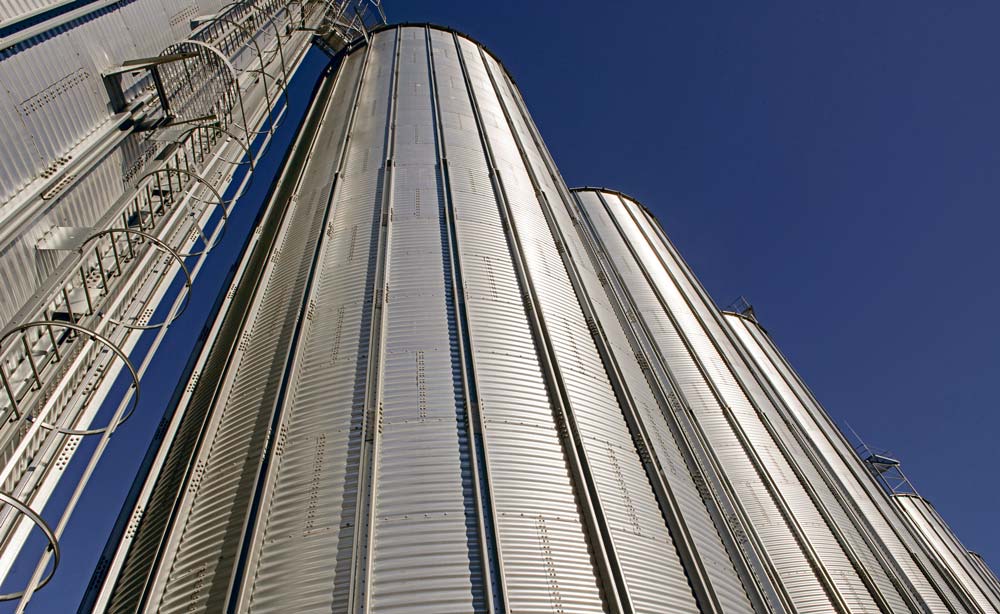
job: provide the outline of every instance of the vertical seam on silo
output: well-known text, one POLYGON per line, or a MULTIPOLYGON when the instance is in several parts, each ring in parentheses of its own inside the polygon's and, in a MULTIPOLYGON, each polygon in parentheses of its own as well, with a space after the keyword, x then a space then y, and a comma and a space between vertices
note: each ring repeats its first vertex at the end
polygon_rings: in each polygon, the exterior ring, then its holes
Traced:
POLYGON ((448 254, 451 272, 451 293, 455 304, 455 324, 464 398, 465 417, 470 433, 468 448, 472 465, 477 519, 483 561, 484 587, 487 592, 487 603, 490 611, 509 612, 502 554, 496 532, 497 523, 485 436, 480 408, 474 355, 471 350, 472 340, 468 328, 458 231, 455 223, 446 145, 441 123, 437 75, 429 29, 424 28, 430 71, 430 86, 432 94, 432 107, 437 143, 436 153, 443 190, 445 220, 448 238, 448 254), (487 513, 490 519, 487 526, 487 513), (480 464, 480 452, 483 458, 480 464))
POLYGON ((630 614, 633 610, 621 569, 613 555, 613 547, 606 521, 599 509, 599 503, 595 507, 596 494, 589 479, 586 461, 578 441, 579 437, 555 361, 548 346, 548 333, 537 305, 534 288, 522 256, 515 225, 510 212, 503 183, 495 163, 491 145, 485 131, 481 113, 458 37, 453 34, 458 56, 478 131, 489 166, 491 182, 514 267, 524 297, 530 327, 536 343, 537 354, 549 394, 551 404, 561 426, 560 438, 576 488, 576 492, 595 553, 605 596, 614 612, 630 614), (611 555, 606 551, 612 549, 611 555))
MULTIPOLYGON (((613 278, 608 281, 614 287, 608 291, 616 294, 613 304, 619 317, 625 322, 631 322, 630 327, 623 327, 638 352, 648 362, 642 369, 654 392, 661 410, 676 437, 685 459, 690 465, 715 482, 714 488, 708 484, 708 495, 711 499, 710 511, 721 538, 724 531, 727 551, 746 567, 749 578, 743 578, 744 583, 748 582, 764 595, 761 584, 765 582, 772 595, 768 600, 769 608, 762 602, 756 604, 764 610, 783 612, 791 601, 777 578, 777 574, 756 534, 746 528, 750 525, 729 481, 697 424, 692 422, 686 414, 675 412, 669 401, 670 393, 674 395, 684 408, 689 407, 684 392, 670 382, 671 374, 662 357, 657 353, 651 340, 653 336, 640 317, 632 323, 627 311, 638 312, 630 293, 616 268, 611 263, 605 264, 598 254, 594 257, 605 274, 610 270, 613 278), (661 383, 649 362, 648 353, 641 339, 652 349, 668 380, 661 383), (670 386, 671 391, 665 391, 663 386, 670 386), (727 510, 721 510, 724 500, 727 510), (737 536, 737 532, 742 534, 743 539, 737 536)), ((579 208, 584 221, 603 254, 608 253, 587 209, 581 204, 579 208)), ((605 206, 603 193, 594 191, 600 202, 605 206)))
MULTIPOLYGON (((776 433, 770 420, 761 409, 759 403, 747 389, 745 383, 737 374, 730 360, 722 350, 715 336, 708 334, 708 338, 761 423, 802 486, 810 500, 879 609, 890 613, 891 608, 866 567, 862 564, 853 548, 847 541, 840 528, 832 517, 810 481, 805 477, 799 464, 790 452, 781 437, 776 433)), ((690 269, 655 220, 650 225, 671 256, 678 262, 681 273, 697 294, 709 307, 709 311, 726 339, 745 362, 752 376, 777 411, 779 405, 753 370, 738 340, 734 339, 714 304, 691 274, 690 269)), ((627 205, 624 210, 660 262, 665 272, 675 286, 680 287, 675 276, 664 263, 649 234, 638 221, 635 214, 627 205)), ((709 332, 704 319, 694 308, 686 293, 682 293, 684 300, 703 330, 709 332)), ((823 574, 829 578, 831 587, 836 588, 832 578, 823 567, 823 574)), ((812 453, 805 449, 808 460, 812 462, 812 453)), ((651 217, 648 213, 643 213, 648 222, 651 217)), ((838 590, 838 598, 843 599, 838 590)))
MULTIPOLYGON (((823 588, 839 611, 846 613, 850 610, 832 580, 790 509, 784 497, 776 486, 737 420, 699 357, 694 351, 686 334, 679 325, 658 288, 653 284, 646 266, 639 258, 630 244, 629 251, 648 282, 650 287, 676 331, 692 360, 715 399, 732 431, 763 482, 769 490, 789 529, 795 537, 804 555, 813 567, 823 588)), ((603 197, 601 201, 614 225, 624 242, 629 245, 627 236, 603 197)), ((693 313, 689 298, 682 294, 683 298, 693 313)))
POLYGON ((371 577, 373 561, 372 550, 374 535, 375 497, 382 424, 382 354, 384 350, 384 339, 382 333, 388 298, 386 283, 389 261, 391 222, 390 210, 392 201, 398 82, 401 28, 397 27, 395 34, 392 75, 386 133, 386 154, 383 161, 383 173, 374 280, 372 290, 372 313, 369 336, 364 415, 361 424, 361 446, 354 540, 352 546, 351 582, 348 611, 360 613, 369 611, 371 577))
MULTIPOLYGON (((296 327, 292 340, 281 386, 272 409, 274 416, 265 445, 254 499, 251 504, 243 532, 239 557, 232 574, 226 606, 226 612, 245 611, 251 592, 252 583, 247 581, 252 576, 246 571, 254 568, 260 553, 258 548, 254 547, 262 538, 261 510, 266 506, 272 493, 273 483, 271 476, 279 465, 273 459, 279 439, 278 435, 288 416, 286 394, 292 383, 299 362, 298 343, 301 337, 306 306, 312 303, 317 265, 330 237, 329 232, 321 232, 312 257, 296 327)), ((332 204, 339 181, 348 140, 346 137, 338 156, 338 166, 331 180, 330 191, 320 224, 321 228, 327 227, 332 216, 332 204)), ((358 76, 352 110, 345 128, 345 136, 350 134, 355 109, 367 66, 369 52, 366 48, 364 62, 358 76)), ((305 174, 304 169, 295 186, 295 195, 305 174)), ((310 143, 310 153, 304 166, 308 164, 314 143, 310 143)), ((337 77, 339 82, 342 73, 338 70, 337 77)))
MULTIPOLYGON (((620 366, 608 347, 606 337, 596 316, 590 296, 583 284, 568 249, 562 249, 560 255, 585 319, 595 327, 592 336, 637 450, 643 450, 647 453, 639 453, 640 461, 650 482, 664 518, 700 609, 706 612, 721 612, 721 606, 710 584, 701 559, 697 554, 690 533, 680 514, 677 502, 670 487, 663 478, 662 468, 649 443, 649 436, 637 412, 634 400, 623 380, 620 366)), ((481 48, 480 55, 512 136, 551 234, 562 245, 567 245, 564 235, 551 210, 552 206, 541 187, 537 176, 529 161, 522 139, 515 129, 509 110, 503 102, 497 82, 481 48)))
MULTIPOLYGON (((793 414, 776 390, 774 397, 776 408, 780 413, 785 407, 785 422, 796 437, 802 447, 810 456, 819 473, 827 484, 838 503, 842 506, 861 537, 884 570, 892 585, 896 588, 903 600, 911 609, 929 611, 927 607, 911 583, 871 524, 866 520, 851 496, 843 491, 844 487, 842 481, 836 478, 836 473, 821 453, 816 454, 814 446, 808 444, 809 437, 796 419, 787 417, 793 414)), ((746 360, 763 375, 763 368, 752 352, 746 352, 746 360)), ((778 369, 778 376, 786 383, 798 402, 805 408, 805 402, 790 385, 785 375, 778 369)), ((750 325, 741 317, 737 325, 744 328, 757 345, 761 342, 750 330, 750 325)), ((757 377, 760 387, 766 390, 772 387, 766 376, 757 377)), ((735 341, 743 346, 738 334, 735 341)), ((724 324, 728 326, 728 321, 723 317, 724 324)), ((773 364, 769 356, 764 357, 773 364)), ((821 434, 826 439, 826 432, 821 434)))
MULTIPOLYGON (((881 485, 874 482, 869 471, 862 467, 854 467, 860 460, 855 456, 848 458, 841 453, 841 458, 853 468, 853 473, 862 485, 863 490, 873 499, 879 496, 884 497, 883 506, 876 505, 890 529, 898 538, 902 547, 927 582, 929 587, 945 606, 952 610, 951 599, 945 595, 937 584, 938 580, 931 575, 923 562, 919 560, 918 554, 930 560, 924 545, 912 532, 912 528, 900 515, 899 507, 886 495, 881 485), (888 515, 884 505, 891 507, 895 521, 888 515)), ((786 383, 791 384, 785 373, 791 374, 796 384, 805 394, 807 398, 803 399, 799 392, 793 388, 795 394, 805 406, 811 405, 820 410, 818 419, 825 422, 835 438, 843 445, 850 445, 830 419, 815 396, 784 356, 766 331, 758 322, 752 327, 746 326, 759 345, 766 343, 780 363, 779 371, 786 383), (754 332, 754 328, 759 329, 760 333, 754 332), (759 340, 759 336, 763 336, 764 341, 759 340)), ((914 587, 916 594, 920 597, 920 592, 914 587)), ((909 577, 904 571, 904 575, 909 583, 909 577)), ((925 603, 924 610, 931 610, 925 603)), ((839 451, 840 447, 834 444, 839 451)), ((945 577, 940 578, 946 582, 945 577)))

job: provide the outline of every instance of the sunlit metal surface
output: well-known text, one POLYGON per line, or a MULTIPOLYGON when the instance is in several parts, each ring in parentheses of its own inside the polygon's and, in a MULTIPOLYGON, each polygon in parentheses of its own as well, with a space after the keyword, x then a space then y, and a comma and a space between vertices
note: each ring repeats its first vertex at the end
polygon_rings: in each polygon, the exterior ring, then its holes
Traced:
POLYGON ((253 176, 254 165, 283 118, 288 99, 287 83, 315 37, 333 35, 325 14, 330 7, 275 0, 181 3, 135 0, 131 2, 62 2, 8 6, 0 26, 1 129, 5 131, 5 154, 0 162, 0 327, 0 408, 7 420, 0 428, 0 491, 8 504, 0 509, 0 577, 6 577, 15 564, 36 566, 27 586, 5 592, 5 599, 18 599, 17 611, 23 611, 35 590, 45 585, 54 571, 48 562, 111 436, 133 412, 142 376, 169 326, 185 309, 194 278, 222 235, 230 213, 253 176), (60 510, 45 507, 84 436, 99 438, 69 499, 60 510), (34 525, 42 529, 53 546, 43 554, 21 552, 34 525), (135 384, 121 401, 106 398, 125 366, 135 384), (156 335, 141 364, 132 365, 129 355, 144 330, 156 335))

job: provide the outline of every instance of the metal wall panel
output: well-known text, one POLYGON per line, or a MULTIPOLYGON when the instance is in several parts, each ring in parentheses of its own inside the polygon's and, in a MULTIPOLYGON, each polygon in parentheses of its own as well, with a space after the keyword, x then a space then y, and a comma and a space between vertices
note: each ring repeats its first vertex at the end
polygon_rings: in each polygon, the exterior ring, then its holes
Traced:
MULTIPOLYGON (((428 48, 424 29, 407 28, 400 31, 396 108, 394 171, 388 259, 385 353, 381 447, 376 484, 377 497, 372 594, 372 611, 387 614, 395 612, 461 613, 486 611, 479 541, 468 533, 476 524, 469 432, 465 419, 454 312, 446 250, 444 191, 438 166, 428 48)), ((391 33, 382 33, 375 40, 388 39, 391 33)))
MULTIPOLYGON (((704 299, 689 272, 640 206, 629 199, 620 199, 634 221, 642 237, 649 241, 669 278, 689 300, 703 329, 712 340, 716 355, 720 361, 716 379, 718 387, 774 476, 793 513, 851 611, 874 611, 877 607, 868 591, 877 589, 885 607, 905 612, 906 606, 885 572, 812 461, 810 451, 803 449, 798 439, 778 412, 772 397, 762 389, 756 376, 724 329, 713 304, 704 299)), ((641 240, 636 234, 632 240, 641 240)))
MULTIPOLYGON (((477 96, 504 188, 525 254, 529 272, 537 290, 539 304, 571 406, 577 418, 588 463, 594 474, 597 496, 612 528, 612 541, 627 584, 630 598, 637 612, 652 612, 664 607, 677 612, 697 610, 688 581, 638 455, 624 417, 582 313, 579 298, 570 281, 551 230, 543 213, 542 199, 557 204, 555 221, 566 223, 564 197, 538 165, 531 177, 521 158, 522 153, 530 161, 532 153, 537 163, 540 156, 524 123, 514 122, 511 132, 504 115, 521 116, 509 94, 498 99, 490 82, 498 82, 497 72, 487 76, 482 57, 468 41, 462 41, 463 52, 477 96), (532 178, 541 184, 542 192, 535 195, 532 178)), ((571 260, 578 269, 586 263, 586 258, 571 260)))
POLYGON ((976 568, 968 552, 929 502, 918 495, 898 494, 892 497, 903 511, 918 533, 945 568, 960 584, 974 602, 981 612, 994 614, 1000 610, 1000 600, 988 582, 976 568))
POLYGON ((270 268, 253 307, 254 318, 248 323, 242 335, 240 353, 230 370, 207 435, 194 462, 194 471, 163 554, 164 560, 154 581, 159 611, 220 611, 229 596, 228 585, 243 536, 244 523, 270 427, 275 404, 285 370, 286 358, 297 323, 316 245, 323 230, 332 185, 331 168, 336 168, 339 142, 344 138, 345 121, 343 105, 351 105, 362 58, 358 56, 346 62, 316 141, 323 146, 308 163, 287 230, 270 263, 270 268))
MULTIPOLYGON (((727 313, 725 318, 788 409, 792 418, 808 437, 811 444, 829 465, 833 473, 884 550, 886 555, 896 566, 931 612, 943 611, 947 608, 932 580, 923 570, 931 567, 925 554, 899 516, 898 511, 861 462, 850 445, 831 422, 823 409, 819 407, 763 329, 754 321, 740 315, 727 313), (923 564, 918 564, 914 556, 922 560, 923 564)), ((951 603, 951 608, 962 607, 957 603, 951 603)))
POLYGON ((463 265, 463 277, 480 403, 485 422, 484 434, 497 516, 499 540, 511 611, 548 612, 560 607, 573 612, 601 612, 603 607, 575 495, 523 305, 522 296, 500 220, 498 208, 454 38, 450 33, 432 30, 431 37, 452 192, 455 203, 458 249, 463 265))
POLYGON ((18 18, 33 14, 51 7, 64 3, 66 0, 5 0, 0 6, 0 25, 6 25, 6 23, 18 18))
POLYGON ((975 552, 969 551, 969 555, 975 567, 991 589, 995 595, 1000 596, 1000 581, 985 561, 982 556, 975 552))
MULTIPOLYGON (((713 589, 719 598, 724 611, 739 612, 751 610, 746 589, 734 570, 733 563, 721 540, 718 528, 709 514, 704 497, 695 483, 694 475, 702 471, 691 463, 683 455, 674 430, 668 424, 665 412, 670 412, 671 408, 660 406, 636 358, 638 348, 633 347, 625 338, 625 329, 630 325, 612 307, 608 300, 598 300, 602 296, 606 297, 603 288, 608 282, 604 282, 586 266, 584 272, 584 277, 592 295, 596 297, 598 318, 611 343, 611 347, 625 375, 630 392, 635 398, 645 426, 650 432, 653 451, 665 468, 668 482, 681 507, 684 520, 691 532, 701 559, 708 571, 713 589)), ((588 210, 600 205, 599 196, 593 191, 576 191, 575 195, 581 202, 581 208, 588 210)))
POLYGON ((814 508, 810 513, 808 498, 789 470, 781 465, 781 459, 772 453, 757 459, 753 454, 759 450, 768 454, 767 435, 743 399, 743 415, 733 415, 733 403, 741 393, 706 332, 678 288, 671 282, 648 242, 638 230, 621 200, 613 193, 604 198, 610 209, 591 203, 587 210, 626 284, 665 361, 734 488, 786 591, 798 610, 805 612, 830 612, 836 609, 804 546, 790 518, 779 508, 778 495, 767 483, 768 479, 779 485, 783 496, 792 498, 797 509, 796 520, 818 530, 825 527, 814 508), (751 449, 739 436, 741 429, 749 443, 755 444, 751 449), (729 396, 719 399, 717 389, 729 396))
POLYGON ((394 78, 395 35, 377 37, 371 45, 342 172, 330 206, 331 231, 316 264, 310 299, 310 314, 303 323, 282 417, 282 451, 276 460, 270 496, 261 513, 263 537, 250 591, 249 610, 255 612, 298 610, 346 611, 350 598, 359 470, 372 312, 377 290, 374 285, 384 172, 383 159, 389 137, 388 112, 394 78))

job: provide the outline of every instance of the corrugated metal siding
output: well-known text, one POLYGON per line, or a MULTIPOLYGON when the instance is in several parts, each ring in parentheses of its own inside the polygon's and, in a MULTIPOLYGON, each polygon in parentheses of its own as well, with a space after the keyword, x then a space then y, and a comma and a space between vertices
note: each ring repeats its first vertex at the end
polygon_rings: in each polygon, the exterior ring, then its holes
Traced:
MULTIPOLYGON (((706 568, 713 588, 725 612, 744 612, 751 609, 746 592, 721 541, 718 530, 705 507, 702 496, 694 482, 692 474, 697 468, 688 466, 675 437, 663 414, 670 408, 660 408, 636 359, 635 350, 626 339, 624 329, 629 323, 621 321, 608 302, 600 280, 590 267, 581 267, 588 288, 595 299, 595 305, 599 320, 609 339, 611 348, 623 370, 630 392, 634 397, 644 423, 650 433, 653 450, 667 473, 666 478, 682 509, 683 519, 691 532, 701 559, 706 568)), ((576 191, 577 195, 586 211, 600 206, 598 194, 587 191, 576 191)))
POLYGON ((8 244, 0 249, 0 281, 4 282, 4 291, 0 296, 0 328, 9 321, 23 304, 35 293, 39 286, 67 255, 66 252, 41 251, 35 246, 55 226, 93 227, 106 212, 108 206, 124 193, 121 178, 123 158, 120 152, 116 151, 105 158, 70 190, 55 197, 30 228, 14 236, 8 244))
POLYGON ((343 168, 331 205, 331 232, 321 248, 310 298, 310 315, 303 324, 281 428, 282 452, 276 460, 272 493, 261 513, 263 539, 250 593, 250 612, 319 611, 346 611, 349 596, 357 498, 358 468, 366 388, 369 338, 374 297, 375 263, 386 139, 391 136, 387 123, 395 50, 394 33, 373 39, 343 168))
POLYGON ((895 562, 932 612, 943 611, 947 608, 928 578, 908 553, 918 549, 909 538, 909 546, 904 543, 906 528, 902 527, 896 510, 882 490, 872 479, 850 446, 829 422, 822 409, 812 403, 810 397, 797 383, 797 377, 788 371, 787 365, 766 333, 756 324, 738 315, 726 314, 726 319, 750 353, 795 419, 808 436, 811 443, 827 462, 854 504, 884 546, 886 552, 895 562))
POLYGON ((23 16, 36 13, 66 2, 66 0, 5 0, 0 6, 0 25, 6 25, 7 22, 23 16))
POLYGON ((378 467, 372 609, 381 614, 418 612, 459 614, 486 611, 469 450, 469 434, 465 420, 457 335, 446 252, 443 188, 438 168, 430 83, 430 67, 425 32, 418 27, 401 30, 395 138, 395 162, 389 244, 386 317, 381 454, 378 467))
POLYGON ((1000 581, 979 553, 969 551, 969 555, 974 565, 996 596, 1000 597, 1000 581))
POLYGON ((511 610, 521 612, 602 612, 603 607, 576 500, 537 357, 497 205, 455 43, 451 34, 436 30, 431 32, 432 44, 455 209, 473 353, 485 426, 485 439, 498 519, 498 531, 511 610))
MULTIPOLYGON (((49 30, 0 51, 0 135, 5 143, 16 143, 0 161, 0 204, 5 203, 73 148, 111 117, 112 111, 102 77, 103 72, 130 59, 155 56, 173 42, 186 38, 190 33, 190 18, 218 9, 222 3, 216 0, 134 0, 96 9, 82 17, 60 24, 60 18, 53 19, 49 30)), ((14 18, 32 10, 58 4, 51 0, 14 0, 0 3, 0 18, 14 18)), ((133 86, 137 79, 126 73, 121 81, 129 100, 139 92, 133 86)))
MULTIPOLYGON (((328 205, 332 181, 329 168, 336 168, 337 146, 318 148, 297 194, 295 211, 260 294, 258 311, 241 338, 241 355, 227 378, 225 392, 216 411, 221 413, 210 437, 199 452, 181 516, 175 522, 174 534, 180 537, 175 551, 169 551, 159 574, 164 585, 159 611, 221 611, 228 595, 228 583, 243 535, 243 521, 250 501, 285 364, 313 260, 314 248, 323 228, 322 221, 328 205)), ((344 136, 342 105, 351 103, 361 58, 349 60, 331 101, 326 122, 316 139, 319 144, 338 144, 344 136)))
MULTIPOLYGON (((636 612, 652 612, 664 607, 676 612, 697 611, 687 578, 638 455, 618 403, 584 319, 581 308, 517 148, 500 106, 503 102, 512 116, 521 116, 509 94, 502 102, 496 98, 480 56, 471 44, 463 40, 463 50, 486 124, 487 132, 525 252, 528 268, 537 290, 539 305, 551 338, 556 360, 583 438, 585 452, 594 475, 598 497, 610 524, 616 553, 622 568, 636 612)), ((567 230, 573 228, 565 218, 565 203, 546 173, 540 173, 540 157, 523 122, 513 122, 522 143, 538 165, 535 174, 544 192, 539 196, 557 204, 556 214, 567 230)), ((572 261, 578 266, 587 261, 579 246, 576 253, 584 258, 572 261)), ((498 78, 499 67, 494 64, 494 79, 498 78)))
MULTIPOLYGON (((587 209, 607 247, 658 347, 727 475, 781 579, 783 585, 798 610, 804 612, 827 613, 835 609, 806 555, 760 474, 766 467, 757 467, 743 446, 699 367, 700 362, 716 383, 728 383, 729 393, 736 387, 710 342, 679 291, 665 276, 662 266, 656 262, 648 244, 632 225, 631 236, 622 236, 604 208, 594 205, 587 209), (655 282, 667 305, 661 304, 653 288, 643 275, 644 270, 655 282), (679 333, 665 310, 666 306, 683 328, 684 336, 679 333), (637 261, 629 252, 629 240, 643 261, 637 261), (684 344, 685 337, 692 345, 695 354, 691 354, 684 344)), ((606 199, 623 228, 628 229, 630 217, 617 195, 609 194, 606 199)), ((800 484, 796 487, 787 470, 775 476, 771 477, 794 494, 797 489, 799 502, 807 501, 800 484)), ((749 436, 759 441, 763 434, 759 425, 749 436)), ((813 510, 813 526, 821 524, 813 510)))
POLYGON ((896 501, 941 563, 954 576, 976 605, 985 613, 994 614, 1000 610, 1000 601, 974 566, 967 551, 929 503, 921 497, 914 495, 893 495, 896 501))
POLYGON ((727 336, 716 316, 714 305, 703 301, 682 262, 675 258, 670 246, 661 240, 641 207, 628 199, 619 199, 636 226, 629 238, 636 243, 647 241, 655 253, 645 259, 647 270, 660 261, 663 273, 657 272, 658 284, 666 296, 675 291, 688 298, 692 314, 707 338, 695 338, 695 346, 714 371, 712 378, 774 480, 793 514, 849 608, 858 612, 877 612, 878 608, 858 574, 868 572, 892 608, 907 609, 837 501, 796 439, 727 336), (844 543, 860 558, 862 570, 857 569, 844 549, 844 543), (820 505, 829 517, 824 518, 820 505))

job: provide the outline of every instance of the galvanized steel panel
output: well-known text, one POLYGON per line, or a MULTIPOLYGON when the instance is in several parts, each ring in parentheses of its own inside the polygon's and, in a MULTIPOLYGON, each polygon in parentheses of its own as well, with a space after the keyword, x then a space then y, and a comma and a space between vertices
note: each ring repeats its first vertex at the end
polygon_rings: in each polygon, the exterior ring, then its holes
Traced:
POLYGON ((949 573, 953 575, 977 606, 984 612, 994 614, 1000 610, 1000 601, 987 582, 975 567, 967 550, 961 544, 928 501, 917 495, 898 494, 893 497, 895 501, 904 511, 907 517, 949 573))
POLYGON ((944 611, 946 607, 929 579, 913 559, 909 552, 919 549, 900 524, 897 512, 881 488, 872 479, 851 447, 830 422, 821 408, 813 404, 810 395, 799 385, 797 376, 789 371, 787 364, 765 332, 756 323, 736 314, 726 314, 725 318, 791 413, 792 417, 808 436, 810 442, 827 462, 863 518, 867 522, 889 556, 904 574, 931 611, 944 611))
MULTIPOLYGON (((633 236, 622 235, 603 206, 585 202, 589 214, 627 286, 661 353, 721 464, 769 557, 778 572, 784 588, 800 612, 831 612, 834 607, 802 548, 765 484, 760 472, 767 468, 757 466, 737 437, 723 407, 719 403, 699 366, 707 369, 707 375, 717 381, 724 377, 726 370, 681 294, 665 276, 662 266, 654 262, 647 241, 632 228, 633 236), (661 305, 652 284, 643 275, 644 270, 649 276, 667 302, 661 305), (685 335, 681 336, 668 316, 667 307, 682 327, 685 335), (643 267, 643 260, 632 259, 630 244, 649 266, 643 267), (694 354, 683 344, 685 337, 691 343, 694 354)), ((608 194, 606 198, 623 229, 630 229, 628 216, 616 194, 608 194)), ((798 500, 806 499, 803 492, 798 500)))
POLYGON ((452 35, 434 30, 431 37, 456 214, 457 235, 468 302, 469 332, 476 369, 479 396, 486 427, 484 435, 498 518, 498 532, 511 608, 515 611, 548 612, 560 607, 573 612, 602 612, 603 607, 567 467, 534 348, 510 254, 500 222, 499 212, 452 35))
MULTIPOLYGON (((513 220, 524 249, 524 255, 562 380, 579 426, 588 463, 595 479, 597 494, 610 524, 617 557, 623 569, 631 599, 637 612, 652 612, 664 607, 677 612, 697 610, 687 579, 635 448, 620 408, 584 319, 579 303, 515 142, 478 51, 470 41, 462 41, 463 52, 486 126, 486 131, 513 214, 513 220)), ((548 198, 564 207, 560 194, 549 184, 548 198)), ((531 144, 530 135, 521 133, 520 143, 531 144)), ((513 115, 518 112, 508 99, 507 112, 513 115)))
POLYGON ((249 612, 288 611, 345 611, 349 599, 363 411, 367 374, 370 321, 376 290, 373 285, 385 143, 392 134, 387 125, 395 43, 393 34, 374 38, 363 77, 343 169, 330 206, 331 232, 321 247, 309 300, 310 309, 300 333, 281 424, 282 444, 271 479, 269 499, 261 505, 261 546, 254 571, 248 575, 249 612))
MULTIPOLYGON (((259 298, 258 313, 243 334, 240 358, 227 378, 226 393, 219 402, 213 436, 202 445, 180 518, 175 523, 173 542, 177 542, 158 573, 163 587, 159 611, 220 611, 228 597, 228 583, 243 534, 243 520, 247 511, 285 367, 285 360, 300 313, 300 307, 332 186, 328 169, 337 164, 337 147, 318 150, 308 164, 288 229, 259 298)), ((360 65, 360 58, 354 58, 343 67, 344 75, 332 99, 330 107, 350 101, 360 65)), ((326 113, 329 120, 321 128, 317 142, 337 143, 343 136, 343 112, 336 107, 326 113)), ((314 441, 297 448, 308 453, 317 449, 314 441)))

